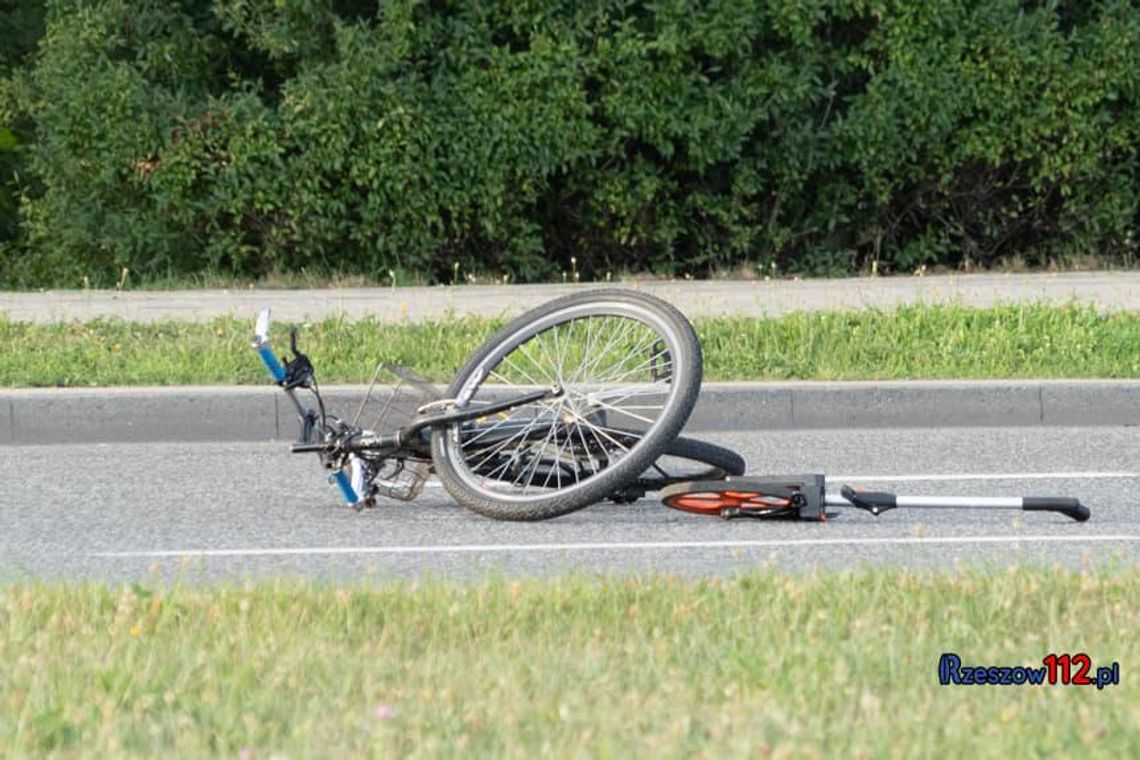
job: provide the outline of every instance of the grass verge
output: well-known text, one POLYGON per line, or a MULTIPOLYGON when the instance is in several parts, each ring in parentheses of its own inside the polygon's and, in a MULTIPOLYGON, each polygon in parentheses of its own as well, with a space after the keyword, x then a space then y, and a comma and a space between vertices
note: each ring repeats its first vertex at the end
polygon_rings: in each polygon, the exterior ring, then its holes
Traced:
MULTIPOLYGON (((704 347, 706 380, 854 380, 859 379, 1140 378, 1140 313, 1099 314, 1092 306, 1017 305, 980 309, 952 306, 906 306, 893 311, 847 311, 800 313, 772 319, 742 318, 701 319, 695 322, 704 347)), ((48 325, 0 321, 0 386, 84 386, 264 383, 264 371, 246 344, 252 326, 247 321, 228 318, 202 324, 174 322, 143 324, 114 320, 48 325)), ((427 323, 327 320, 305 327, 301 347, 312 356, 322 383, 366 382, 378 360, 408 365, 435 379, 446 380, 503 321, 472 317, 427 323)), ((285 347, 279 334, 278 349, 285 347)))
POLYGON ((234 588, 13 584, 0 587, 0 750, 6 755, 144 755, 431 756, 472 752, 480 756, 746 756, 803 757, 1140 756, 1140 682, 1133 673, 1140 662, 1140 572, 1133 568, 1084 572, 1015 568, 991 574, 974 571, 939 574, 894 570, 792 576, 761 570, 726 580, 685 581, 663 576, 626 579, 573 577, 549 581, 491 580, 471 586, 433 582, 340 588, 279 581, 234 588), (1094 666, 1121 663, 1118 686, 940 686, 937 667, 942 652, 957 652, 965 664, 1039 667, 1048 653, 1088 653, 1094 666))

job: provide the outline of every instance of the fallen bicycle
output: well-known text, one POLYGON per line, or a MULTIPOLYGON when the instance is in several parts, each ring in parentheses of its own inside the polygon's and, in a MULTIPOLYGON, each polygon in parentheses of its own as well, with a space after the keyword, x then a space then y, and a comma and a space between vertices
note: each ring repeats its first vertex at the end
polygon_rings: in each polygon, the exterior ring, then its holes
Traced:
POLYGON ((823 475, 744 477, 745 462, 725 446, 679 437, 698 397, 703 372, 701 345, 689 321, 669 303, 635 290, 607 289, 572 294, 530 310, 496 332, 474 353, 443 392, 411 370, 386 363, 379 364, 354 415, 348 420, 328 412, 310 358, 298 349, 296 327, 290 332, 291 358, 283 364, 270 347, 268 309, 259 316, 251 344, 297 411, 301 429, 293 453, 317 453, 346 504, 358 509, 375 505, 379 497, 413 501, 432 472, 456 501, 477 513, 504 520, 542 520, 566 514, 601 501, 629 502, 659 490, 665 505, 695 513, 734 517, 826 519, 828 508, 855 507, 877 515, 894 508, 968 508, 1055 511, 1082 522, 1090 511, 1073 498, 906 497, 882 492, 857 492, 845 486, 838 496, 827 494, 823 475))

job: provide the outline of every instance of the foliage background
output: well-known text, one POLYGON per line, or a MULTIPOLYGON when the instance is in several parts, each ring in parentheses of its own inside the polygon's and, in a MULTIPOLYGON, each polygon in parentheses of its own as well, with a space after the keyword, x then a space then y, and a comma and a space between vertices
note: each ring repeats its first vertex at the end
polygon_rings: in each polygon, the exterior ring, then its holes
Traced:
POLYGON ((292 273, 360 273, 376 279, 451 281, 461 271, 526 281, 631 271, 702 275, 725 270, 761 273, 909 272, 924 266, 968 267, 1016 260, 1040 266, 1094 258, 1102 263, 1135 263, 1140 210, 1140 5, 1136 0, 1077 2, 1013 0, 662 0, 658 2, 543 0, 276 0, 25 2, 0 3, 0 283, 10 287, 115 283, 125 268, 145 280, 215 273, 253 278, 292 273))

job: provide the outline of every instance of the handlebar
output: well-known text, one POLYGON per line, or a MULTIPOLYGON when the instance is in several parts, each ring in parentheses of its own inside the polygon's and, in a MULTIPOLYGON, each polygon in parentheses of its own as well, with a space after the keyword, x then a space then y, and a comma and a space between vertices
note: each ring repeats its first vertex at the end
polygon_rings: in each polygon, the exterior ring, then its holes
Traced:
POLYGON ((332 448, 332 444, 320 443, 311 443, 307 444, 301 443, 293 443, 290 449, 291 453, 322 453, 327 452, 332 448))
POLYGON ((368 451, 380 451, 400 448, 404 439, 400 432, 389 435, 381 435, 375 434, 361 435, 357 432, 327 442, 307 443, 293 443, 290 449, 291 453, 332 453, 339 450, 349 453, 354 453, 368 451))
POLYGON ((270 309, 263 309, 259 314, 255 327, 255 330, 250 342, 252 347, 259 356, 275 382, 280 383, 286 378, 286 370, 272 350, 269 343, 270 309))
POLYGON ((265 365, 274 381, 279 383, 284 381, 286 374, 285 369, 270 347, 268 343, 255 344, 253 347, 265 365))

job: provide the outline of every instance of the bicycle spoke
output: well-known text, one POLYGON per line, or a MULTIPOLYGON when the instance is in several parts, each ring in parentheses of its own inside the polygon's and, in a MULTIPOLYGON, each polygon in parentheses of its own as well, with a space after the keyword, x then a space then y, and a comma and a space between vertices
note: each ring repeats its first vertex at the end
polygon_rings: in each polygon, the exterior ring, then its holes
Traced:
MULTIPOLYGON (((491 458, 501 452, 513 441, 521 437, 524 441, 527 433, 534 428, 538 418, 536 417, 534 422, 526 428, 518 433, 509 437, 499 444, 473 467, 476 469, 491 458)), ((471 452, 476 456, 484 452, 480 451, 471 452)))
POLYGON ((559 337, 562 333, 562 329, 565 325, 558 325, 552 331, 552 340, 557 362, 557 375, 559 387, 565 387, 564 374, 565 352, 560 344, 559 337))
MULTIPOLYGON (((654 357, 650 357, 641 363, 621 373, 595 379, 594 383, 614 383, 645 372, 652 367, 654 357)), ((654 380, 652 382, 664 384, 664 380, 654 380)), ((671 371, 671 362, 665 364, 671 371)), ((653 375, 647 375, 647 379, 651 379, 653 375)))
POLYGON ((626 407, 621 407, 608 404, 604 402, 600 402, 594 401, 595 405, 612 411, 616 413, 630 417, 649 424, 655 423, 655 419, 636 414, 632 412, 626 407))
MULTIPOLYGON (((539 382, 534 380, 523 368, 516 363, 508 355, 500 364, 504 362, 516 370, 530 385, 541 386, 548 383, 539 382)), ((519 384, 496 372, 494 373, 504 380, 505 385, 515 385, 519 384)))
MULTIPOLYGON (((644 359, 640 364, 627 371, 595 378, 593 382, 615 382, 620 378, 627 377, 651 366, 656 356, 651 355, 648 359, 644 359)), ((613 368, 614 372, 623 369, 628 361, 632 358, 639 355, 642 350, 657 341, 654 335, 648 335, 639 342, 637 346, 625 353, 620 362, 613 368)))
POLYGON ((580 424, 575 426, 575 430, 578 434, 580 440, 581 440, 585 454, 586 454, 587 460, 591 462, 591 471, 596 474, 599 470, 594 466, 592 457, 589 451, 589 446, 582 432, 582 427, 580 424))
MULTIPOLYGON (((533 481, 534 476, 537 470, 542 457, 536 456, 533 461, 533 466, 529 467, 530 471, 530 475, 522 489, 524 494, 533 481)), ((554 433, 556 427, 552 425, 545 438, 540 446, 540 450, 545 450, 546 443, 554 433)), ((522 476, 521 475, 513 481, 511 485, 517 485, 518 481, 522 476)), ((525 466, 523 472, 525 473, 527 468, 525 466)))
POLYGON ((509 422, 517 422, 521 421, 512 417, 507 417, 506 419, 502 419, 492 425, 482 429, 478 434, 473 437, 465 439, 461 443, 461 448, 468 448, 482 439, 489 434, 501 428, 509 422))
POLYGON ((529 347, 533 344, 537 352, 541 353, 542 357, 549 365, 553 364, 545 341, 541 335, 540 335, 520 345, 519 350, 540 372, 544 373, 547 380, 547 385, 560 385, 559 379, 556 373, 553 373, 550 366, 544 366, 537 361, 530 352, 529 347))
MULTIPOLYGON (((561 461, 563 455, 571 439, 571 435, 567 435, 564 440, 555 457, 556 467, 561 461)), ((556 468, 557 478, 557 488, 561 489, 562 485, 561 478, 561 470, 556 468)), ((547 483, 549 486, 549 477, 547 483)), ((577 477, 574 478, 577 482, 577 477)))
POLYGON ((611 337, 607 343, 586 366, 589 372, 596 373, 599 368, 613 362, 614 351, 619 360, 629 355, 631 351, 630 343, 638 340, 636 333, 640 329, 644 329, 641 325, 633 323, 624 323, 611 337))
MULTIPOLYGON (((592 360, 589 355, 585 356, 582 366, 580 368, 583 373, 591 371, 601 364, 613 346, 618 344, 621 339, 639 325, 626 321, 620 325, 619 331, 615 331, 607 342, 592 360)), ((574 380, 577 382, 579 375, 576 373, 574 380)))
MULTIPOLYGON (((625 452, 629 452, 629 447, 612 437, 608 432, 613 432, 626 435, 629 431, 618 431, 590 423, 588 421, 584 423, 594 435, 597 440, 598 433, 625 452)), ((602 449, 608 452, 613 450, 603 445, 602 449)))

